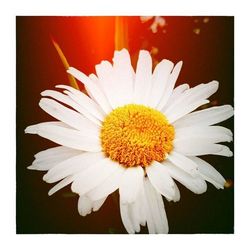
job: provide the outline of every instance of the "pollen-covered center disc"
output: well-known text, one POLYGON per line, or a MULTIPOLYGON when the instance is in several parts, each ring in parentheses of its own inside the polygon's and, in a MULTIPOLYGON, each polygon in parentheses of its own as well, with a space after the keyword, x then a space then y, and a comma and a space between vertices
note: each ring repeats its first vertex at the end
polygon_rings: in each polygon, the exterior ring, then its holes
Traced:
POLYGON ((153 161, 163 161, 166 157, 166 153, 169 153, 173 149, 174 127, 170 125, 164 115, 160 112, 154 109, 142 105, 131 104, 119 107, 106 116, 102 126, 100 136, 102 148, 105 154, 113 160, 118 162, 126 167, 138 166, 139 165, 144 167, 149 165, 153 161))

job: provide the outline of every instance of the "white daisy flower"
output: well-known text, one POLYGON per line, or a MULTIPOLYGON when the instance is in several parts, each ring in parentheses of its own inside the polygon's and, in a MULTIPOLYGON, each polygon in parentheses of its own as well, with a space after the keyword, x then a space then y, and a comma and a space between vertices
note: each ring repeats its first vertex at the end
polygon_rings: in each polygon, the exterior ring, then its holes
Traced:
POLYGON ((72 191, 79 194, 78 211, 83 216, 99 209, 109 195, 119 189, 121 220, 128 233, 140 232, 140 225, 147 225, 149 233, 168 233, 168 222, 162 196, 169 201, 179 201, 180 193, 174 179, 196 194, 200 194, 206 191, 207 187, 206 180, 219 189, 224 187, 225 179, 208 163, 196 156, 211 155, 233 156, 228 147, 219 143, 232 141, 232 132, 228 129, 214 124, 219 123, 233 116, 233 108, 229 105, 208 108, 204 110, 194 111, 200 106, 209 102, 208 98, 218 90, 218 82, 214 81, 191 88, 185 83, 173 89, 182 66, 182 61, 174 65, 171 61, 163 60, 157 65, 152 74, 152 60, 148 51, 140 51, 136 71, 132 68, 129 54, 126 49, 114 52, 113 65, 106 60, 95 66, 97 75, 92 74, 88 76, 73 67, 69 68, 68 73, 83 83, 87 91, 88 95, 66 85, 58 85, 57 88, 63 89, 64 94, 53 90, 47 90, 41 93, 42 98, 39 104, 43 110, 59 121, 39 123, 26 128, 25 133, 37 134, 60 145, 38 153, 29 169, 48 171, 43 178, 48 183, 58 182, 49 192, 50 196, 70 183, 72 191))

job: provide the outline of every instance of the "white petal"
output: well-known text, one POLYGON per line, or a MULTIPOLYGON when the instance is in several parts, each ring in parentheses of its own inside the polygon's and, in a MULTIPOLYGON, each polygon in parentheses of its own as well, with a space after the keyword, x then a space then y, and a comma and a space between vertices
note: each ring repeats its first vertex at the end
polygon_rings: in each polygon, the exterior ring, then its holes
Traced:
POLYGON ((152 80, 152 88, 150 94, 150 98, 148 101, 148 105, 154 108, 158 105, 163 95, 165 89, 167 85, 167 82, 174 65, 172 62, 164 59, 158 64, 156 66, 153 73, 152 80))
POLYGON ((98 77, 94 74, 93 73, 89 75, 89 79, 94 83, 97 84, 99 80, 98 81, 98 77))
POLYGON ((126 93, 121 93, 119 89, 120 85, 117 79, 116 78, 113 68, 110 62, 106 61, 102 61, 101 63, 95 66, 97 75, 99 79, 99 83, 100 83, 104 93, 113 109, 121 105, 120 101, 118 100, 123 96, 121 95, 126 95, 126 93))
POLYGON ((196 176, 198 173, 198 168, 196 163, 191 160, 187 157, 174 151, 172 151, 167 157, 167 159, 173 163, 175 165, 185 171, 189 174, 193 176, 196 176))
POLYGON ((93 201, 92 203, 93 211, 95 212, 99 210, 104 203, 107 197, 105 197, 99 200, 93 201))
MULTIPOLYGON (((58 146, 56 147, 50 148, 39 152, 33 156, 37 159, 42 160, 49 158, 51 158, 63 155, 68 152, 71 151, 75 151, 71 149, 63 146, 58 146)), ((78 152, 80 152, 79 150, 78 152)))
POLYGON ((175 136, 176 140, 185 138, 189 138, 191 140, 195 138, 199 138, 206 139, 208 143, 209 141, 210 143, 227 142, 231 142, 232 140, 232 132, 228 129, 224 127, 218 126, 194 126, 196 125, 192 126, 180 128, 175 129, 175 136))
MULTIPOLYGON (((156 232, 156 231, 153 215, 151 211, 150 203, 149 203, 148 199, 149 199, 147 194, 146 194, 145 195, 145 205, 146 217, 146 221, 148 229, 149 234, 155 234, 156 232)), ((146 192, 145 190, 145 194, 146 192)))
POLYGON ((61 121, 78 130, 82 130, 86 129, 92 131, 94 130, 95 132, 98 131, 98 127, 80 114, 66 107, 51 99, 46 98, 42 98, 39 103, 39 106, 45 111, 52 116, 61 121))
POLYGON ((78 202, 78 211, 81 216, 86 216, 86 215, 91 213, 92 207, 92 201, 87 197, 83 195, 79 197, 78 202))
POLYGON ((183 63, 180 60, 175 66, 169 78, 168 79, 167 85, 165 91, 164 89, 164 94, 162 98, 161 99, 160 103, 157 105, 157 109, 162 110, 163 110, 168 101, 169 98, 172 94, 174 86, 178 77, 183 63))
POLYGON ((213 81, 210 82, 206 84, 202 84, 195 86, 197 87, 191 88, 191 89, 187 91, 187 93, 190 92, 189 96, 188 97, 189 101, 192 102, 198 101, 200 100, 209 98, 212 95, 218 90, 219 85, 218 81, 213 80, 213 81))
POLYGON ((67 96, 57 91, 53 90, 46 90, 42 92, 41 93, 42 96, 51 97, 58 101, 59 101, 68 105, 77 110, 76 108, 77 106, 75 102, 73 101, 67 96))
POLYGON ((122 51, 115 51, 113 61, 113 67, 117 82, 115 84, 116 89, 115 90, 117 93, 117 98, 119 98, 119 105, 121 106, 132 102, 133 92, 133 82, 135 74, 135 73, 131 64, 129 52, 125 49, 120 50, 122 51))
POLYGON ((56 100, 68 105, 73 108, 89 120, 98 125, 100 125, 100 121, 97 119, 84 108, 77 103, 68 96, 61 93, 57 91, 51 90, 46 90, 41 93, 42 97, 43 96, 51 97, 55 99, 56 100))
POLYGON ((142 201, 139 197, 140 194, 138 194, 138 196, 135 202, 129 204, 129 208, 131 217, 131 219, 135 232, 139 232, 140 230, 140 224, 144 224, 145 226, 146 220, 145 214, 142 214, 143 210, 144 212, 145 206, 144 208, 144 203, 142 203, 142 201))
POLYGON ((143 171, 142 167, 130 167, 132 168, 127 168, 122 177, 121 182, 119 188, 120 198, 122 203, 130 203, 135 201, 140 190, 142 186, 143 182, 144 171, 143 171))
POLYGON ((53 122, 44 122, 46 123, 42 123, 30 126, 25 129, 25 133, 37 134, 56 143, 60 144, 64 146, 80 150, 95 152, 100 152, 101 148, 99 140, 98 135, 94 134, 89 134, 89 135, 83 131, 78 131, 71 129, 62 127, 57 125, 53 122))
POLYGON ((216 153, 215 154, 215 155, 219 155, 228 157, 232 157, 233 156, 233 152, 229 149, 229 147, 222 145, 220 146, 222 146, 222 150, 216 153))
POLYGON ((159 229, 157 225, 157 228, 156 226, 158 233, 164 234, 162 233, 166 234, 170 231, 169 230, 168 222, 163 201, 162 197, 155 189, 154 192, 155 190, 155 194, 158 204, 158 208, 161 221, 161 228, 159 223, 159 229))
POLYGON ((176 202, 180 200, 180 192, 177 185, 175 184, 177 183, 174 183, 175 187, 175 196, 173 197, 173 201, 176 202))
POLYGON ((111 175, 117 170, 117 165, 112 162, 109 158, 104 158, 88 168, 84 171, 82 173, 78 174, 73 183, 71 187, 72 191, 81 195, 85 194, 102 183, 103 182, 111 175))
POLYGON ((104 117, 104 113, 103 112, 97 104, 90 98, 82 92, 79 91, 69 86, 65 85, 58 85, 55 87, 60 88, 61 88, 69 90, 71 93, 70 97, 85 109, 91 114, 101 121, 103 121, 104 117))
POLYGON ((95 114, 97 113, 90 113, 87 108, 80 104, 77 99, 70 91, 66 90, 63 91, 63 92, 78 105, 80 112, 89 120, 95 124, 99 126, 103 125, 102 124, 100 119, 96 118, 95 114))
POLYGON ((145 206, 145 201, 144 197, 143 190, 141 189, 135 202, 131 203, 122 203, 120 198, 120 207, 121 215, 124 226, 126 229, 128 233, 132 233, 139 232, 140 230, 140 224, 141 224, 145 225, 146 221, 145 206))
POLYGON ((123 51, 115 53, 114 62, 114 67, 107 61, 102 61, 100 65, 96 65, 96 69, 98 77, 99 77, 99 81, 113 109, 119 106, 122 106, 126 104, 131 103, 132 99, 133 89, 133 73, 128 52, 124 49, 123 51))
POLYGON ((183 117, 177 121, 173 124, 176 128, 191 126, 196 125, 203 126, 216 124, 225 120, 233 116, 233 110, 232 106, 228 105, 222 105, 224 106, 213 107, 198 111, 193 112, 183 117))
POLYGON ((98 161, 102 159, 103 159, 103 154, 100 152, 96 153, 88 152, 83 152, 83 153, 77 155, 77 156, 73 157, 61 162, 48 171, 46 175, 44 175, 43 180, 49 183, 52 183, 60 180, 68 176, 68 175, 72 175, 82 171, 86 169, 94 164, 98 161))
POLYGON ((190 157, 193 161, 197 163, 199 171, 201 175, 204 179, 212 184, 217 188, 219 189, 219 188, 223 189, 226 181, 222 175, 211 165, 207 162, 197 157, 190 157))
POLYGON ((172 94, 169 99, 166 105, 165 106, 164 112, 168 107, 169 107, 173 105, 173 103, 177 101, 188 88, 189 90, 189 85, 187 84, 182 84, 178 86, 173 90, 172 94))
MULTIPOLYGON (((95 88, 99 89, 102 93, 103 94, 104 94, 103 90, 101 88, 100 83, 98 77, 94 74, 93 73, 89 75, 89 78, 92 82, 94 86, 95 84, 95 88)), ((98 100, 97 102, 95 98, 92 94, 90 90, 89 92, 89 90, 85 85, 85 88, 88 94, 88 96, 90 96, 92 100, 94 100, 98 105, 98 100)), ((104 95, 108 103, 108 104, 110 107, 111 109, 111 107, 106 96, 104 95)), ((107 113, 103 110, 105 109, 102 109, 104 113, 107 113)))
POLYGON ((129 204, 123 204, 125 203, 121 202, 121 198, 120 201, 120 212, 122 221, 125 228, 127 232, 131 234, 135 233, 135 232, 130 216, 129 208, 129 204))
POLYGON ((154 188, 151 184, 147 177, 145 180, 144 184, 145 190, 145 195, 147 202, 147 210, 148 208, 147 215, 147 221, 149 232, 150 233, 168 233, 168 223, 166 215, 163 201, 161 196, 154 188))
POLYGON ((209 100, 200 100, 193 103, 189 104, 184 107, 179 107, 173 111, 165 114, 169 122, 172 123, 176 121, 189 113, 193 111, 202 105, 209 103, 209 100))
POLYGON ((140 215, 139 204, 136 200, 136 202, 129 204, 129 209, 132 225, 133 223, 133 228, 135 231, 136 232, 140 232, 140 215))
POLYGON ((106 196, 107 196, 116 190, 119 186, 121 178, 125 171, 125 168, 121 166, 117 163, 113 163, 117 165, 117 170, 111 175, 102 183, 92 190, 87 194, 91 199, 92 200, 96 200, 101 199, 106 196))
POLYGON ((105 201, 107 197, 106 197, 102 199, 97 201, 93 201, 86 196, 85 195, 81 195, 79 198, 78 203, 78 211, 81 216, 85 216, 89 214, 93 211, 94 212, 98 211, 105 201))
POLYGON ((101 107, 105 112, 107 115, 112 110, 110 105, 105 95, 96 84, 95 84, 83 73, 76 69, 72 67, 71 67, 66 71, 69 73, 84 84, 88 92, 90 92, 94 99, 101 107))
POLYGON ((137 104, 147 104, 147 102, 150 92, 151 88, 152 74, 152 59, 148 51, 142 50, 141 50, 139 54, 138 62, 137 63, 135 80, 134 91, 134 102, 137 104))
MULTIPOLYGON (((146 224, 146 218, 145 203, 145 199, 144 186, 142 186, 142 188, 138 194, 138 196, 136 200, 136 205, 137 205, 139 210, 139 214, 137 215, 139 222, 140 225, 145 226, 146 224)), ((134 204, 133 202, 132 204, 134 204)))
POLYGON ((68 185, 74 180, 74 176, 68 176, 68 177, 64 179, 54 186, 54 187, 49 190, 48 195, 50 196, 54 194, 54 193, 58 191, 64 187, 68 185))
POLYGON ((168 161, 166 160, 163 162, 164 166, 171 176, 171 177, 175 179, 187 188, 193 192, 197 194, 200 194, 206 192, 207 188, 206 182, 201 178, 199 176, 195 177, 192 176, 188 174, 182 170, 176 167, 168 161))
POLYGON ((56 147, 45 150, 38 153, 35 156, 36 159, 33 161, 32 166, 29 167, 29 169, 38 170, 42 171, 51 169, 53 167, 59 163, 67 159, 75 156, 81 153, 81 151, 76 150, 68 148, 63 146, 58 146, 60 147, 56 147))
POLYGON ((150 181, 157 191, 161 193, 163 195, 169 200, 172 200, 175 194, 175 190, 174 183, 173 179, 172 179, 167 170, 161 163, 157 162, 153 162, 151 165, 146 168, 146 172, 150 181))
POLYGON ((201 84, 195 87, 185 91, 180 97, 175 99, 171 105, 168 104, 165 109, 164 112, 168 117, 172 114, 174 114, 180 110, 182 110, 186 107, 195 103, 201 102, 208 98, 210 96, 217 91, 218 87, 218 82, 216 81, 212 81, 212 82, 205 84, 201 84))
POLYGON ((220 155, 230 157, 232 156, 232 153, 228 147, 223 145, 210 143, 208 140, 200 138, 184 138, 182 139, 174 140, 174 148, 176 152, 183 154, 187 156, 198 156, 212 154, 216 155, 220 155))

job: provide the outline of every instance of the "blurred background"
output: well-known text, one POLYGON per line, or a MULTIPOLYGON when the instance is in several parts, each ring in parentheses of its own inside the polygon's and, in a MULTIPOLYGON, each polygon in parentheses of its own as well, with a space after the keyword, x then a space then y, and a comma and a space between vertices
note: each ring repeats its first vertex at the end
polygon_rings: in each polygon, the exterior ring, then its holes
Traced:
MULTIPOLYGON (((29 125, 54 119, 39 108, 40 93, 46 89, 53 89, 56 84, 69 84, 69 80, 61 60, 52 42, 52 38, 58 43, 67 59, 69 64, 81 70, 87 74, 94 72, 94 66, 102 60, 112 60, 114 50, 117 46, 117 40, 116 17, 38 17, 17 16, 16 21, 16 76, 17 80, 16 105, 17 152, 16 167, 16 230, 18 234, 43 233, 72 233, 119 234, 126 233, 121 221, 117 197, 109 196, 100 210, 85 217, 79 215, 77 209, 78 195, 71 192, 70 187, 66 187, 48 198, 47 192, 53 186, 42 181, 43 172, 33 171, 27 169, 34 159, 33 155, 40 151, 57 145, 39 136, 24 134, 24 129, 29 125)), ((145 49, 151 52, 155 64, 165 58, 176 63, 182 59, 184 64, 176 85, 187 83, 191 86, 215 80, 220 82, 219 91, 210 98, 211 102, 206 107, 228 104, 233 105, 234 81, 234 17, 205 17, 201 16, 171 17, 135 17, 121 17, 126 26, 126 46, 129 50, 134 65, 140 49, 145 49)), ((177 182, 181 195, 181 200, 176 203, 166 201, 165 205, 171 233, 234 233, 234 159, 220 156, 207 156, 203 158, 215 167, 228 181, 228 187, 223 190, 218 190, 209 183, 207 193, 197 196, 177 182)), ((221 124, 233 130, 233 117, 228 121, 221 124)), ((141 233, 147 233, 147 228, 142 228, 141 233)), ((233 151, 233 143, 228 144, 233 151)))

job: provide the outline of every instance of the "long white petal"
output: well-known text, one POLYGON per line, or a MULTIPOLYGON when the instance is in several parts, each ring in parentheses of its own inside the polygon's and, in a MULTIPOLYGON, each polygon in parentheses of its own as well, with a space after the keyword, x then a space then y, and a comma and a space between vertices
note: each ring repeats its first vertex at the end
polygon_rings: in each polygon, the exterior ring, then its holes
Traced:
POLYGON ((137 167, 127 168, 122 177, 121 182, 119 187, 119 191, 120 197, 122 203, 130 203, 135 201, 140 190, 142 186, 143 182, 143 181, 144 172, 141 166, 137 167))
POLYGON ((141 50, 139 54, 139 56, 137 64, 135 80, 134 91, 134 102, 137 104, 147 104, 147 100, 149 96, 151 88, 152 74, 152 59, 148 51, 141 50))
POLYGON ((189 174, 193 176, 196 176, 198 173, 198 168, 196 163, 191 160, 187 157, 174 151, 173 151, 168 155, 167 159, 173 163, 175 165, 185 171, 189 174))
POLYGON ((174 140, 174 150, 177 152, 187 156, 198 156, 212 154, 216 155, 220 155, 230 157, 233 155, 229 148, 226 146, 212 143, 205 139, 199 138, 184 138, 182 139, 174 140))
MULTIPOLYGON (((146 224, 146 219, 145 202, 145 195, 144 186, 143 184, 142 188, 138 194, 137 200, 136 201, 138 205, 139 209, 139 215, 140 225, 145 226, 146 224)), ((144 178, 145 180, 145 177, 144 178)))
POLYGON ((138 196, 135 202, 130 204, 129 205, 130 209, 131 219, 133 226, 134 230, 137 232, 141 231, 140 230, 140 226, 141 224, 144 225, 146 224, 146 219, 145 214, 144 212, 145 208, 144 204, 139 196, 141 194, 138 194, 138 196))
POLYGON ((32 164, 33 165, 27 168, 30 169, 43 171, 48 170, 52 168, 59 163, 67 159, 75 156, 81 153, 81 151, 68 148, 63 146, 58 146, 60 147, 56 147, 45 150, 40 152, 35 155, 35 159, 32 164))
POLYGON ((97 134, 90 135, 83 131, 78 131, 71 129, 62 127, 57 125, 53 122, 45 122, 47 123, 42 123, 30 126, 25 129, 25 133, 37 134, 56 143, 60 144, 64 146, 80 150, 88 151, 93 152, 100 152, 101 148, 98 136, 97 134))
POLYGON ((154 233, 160 233, 160 232, 162 229, 161 217, 159 213, 158 204, 154 189, 153 188, 153 187, 148 179, 146 179, 145 182, 145 193, 148 203, 148 204, 152 218, 154 223, 154 227, 156 232, 154 233))
POLYGON ((104 158, 88 168, 84 171, 76 176, 76 177, 71 187, 72 191, 81 195, 85 194, 99 185, 103 182, 111 175, 117 170, 117 165, 108 158, 104 158))
POLYGON ((114 67, 107 61, 102 61, 100 64, 96 65, 96 71, 99 78, 99 81, 105 94, 107 97, 113 109, 119 106, 123 106, 124 105, 132 102, 133 86, 133 73, 131 69, 132 68, 131 63, 129 66, 128 55, 124 49, 123 51, 116 53, 114 59, 114 67))
POLYGON ((115 51, 113 61, 113 67, 114 73, 116 77, 117 82, 115 84, 116 89, 115 90, 117 93, 116 98, 120 98, 119 99, 118 101, 120 106, 131 103, 132 102, 133 94, 134 77, 135 73, 131 64, 129 52, 125 49, 120 50, 122 51, 115 51))
POLYGON ((107 197, 105 197, 99 200, 96 200, 92 202, 93 211, 95 212, 99 210, 104 203, 107 197))
POLYGON ((92 131, 98 131, 98 127, 80 114, 66 107, 51 99, 46 98, 42 98, 39 103, 39 106, 45 111, 52 116, 61 121, 78 130, 82 130, 86 129, 92 131))
POLYGON ((172 94, 167 102, 165 106, 164 113, 165 111, 168 107, 169 107, 173 105, 173 103, 177 101, 188 88, 189 90, 189 85, 187 84, 182 84, 178 86, 173 90, 172 94))
POLYGON ((107 196, 116 190, 117 190, 120 184, 121 179, 125 171, 125 168, 121 167, 119 164, 115 164, 117 165, 117 170, 111 175, 102 183, 95 188, 89 192, 88 191, 87 196, 91 198, 91 200, 96 200, 101 199, 106 196, 107 196))
POLYGON ((122 202, 120 198, 120 212, 122 221, 125 228, 128 233, 133 234, 135 233, 134 227, 132 221, 131 222, 131 217, 129 209, 129 204, 125 203, 122 202))
POLYGON ((232 116, 233 116, 233 107, 230 105, 222 105, 224 106, 213 107, 198 111, 193 112, 183 117, 174 123, 175 128, 179 128, 183 127, 192 126, 195 124, 199 126, 206 126, 216 124, 225 120, 226 120, 232 116))
MULTIPOLYGON (((63 155, 68 152, 71 151, 75 151, 71 149, 63 146, 58 146, 56 147, 50 148, 39 152, 33 156, 37 159, 42 160, 49 158, 52 158, 63 155)), ((79 150, 78 152, 80 152, 79 150)))
POLYGON ((93 211, 94 212, 98 211, 105 201, 107 197, 106 197, 102 199, 97 201, 93 201, 86 196, 85 195, 81 195, 79 198, 78 203, 78 211, 81 216, 85 216, 89 214, 93 211))
POLYGON ((96 153, 92 152, 84 152, 61 162, 48 171, 47 174, 44 175, 43 180, 49 183, 52 183, 60 180, 68 176, 69 175, 74 175, 86 169, 94 164, 98 161, 102 159, 103 159, 103 154, 100 152, 96 153))
POLYGON ((200 177, 199 176, 195 177, 192 176, 188 174, 184 171, 176 167, 167 160, 163 161, 163 163, 164 166, 168 172, 170 176, 179 182, 194 193, 199 194, 206 192, 207 188, 206 182, 200 177))
POLYGON ((175 190, 174 183, 173 179, 172 179, 167 170, 161 163, 157 162, 153 162, 150 166, 146 168, 146 172, 150 181, 157 191, 161 193, 163 195, 169 200, 172 200, 175 194, 175 190))
MULTIPOLYGON (((78 111, 79 109, 81 113, 92 122, 98 125, 98 126, 102 126, 100 125, 102 124, 100 119, 96 118, 96 113, 92 112, 91 112, 84 106, 80 104, 78 98, 73 94, 69 91, 67 90, 62 91, 71 99, 75 102, 78 107, 78 111)), ((103 110, 102 112, 104 112, 103 110)))
POLYGON ((121 93, 119 89, 120 85, 118 81, 114 72, 114 70, 110 62, 106 61, 102 61, 101 63, 95 66, 97 75, 99 80, 99 82, 110 104, 113 109, 121 105, 120 101, 120 97, 121 99, 123 94, 123 96, 127 94, 126 93, 121 93))
POLYGON ((195 138, 202 138, 208 140, 206 141, 211 143, 226 142, 231 142, 232 140, 232 132, 228 129, 224 127, 220 126, 194 126, 196 125, 192 126, 180 128, 175 129, 175 136, 176 140, 185 138, 189 138, 191 140, 195 138))
POLYGON ((92 201, 87 197, 83 195, 81 195, 78 200, 78 211, 81 216, 85 216, 91 213, 92 207, 92 201))
POLYGON ((222 175, 211 165, 207 162, 197 157, 190 157, 193 161, 197 163, 199 171, 201 175, 204 179, 212 184, 217 188, 219 189, 219 188, 223 189, 226 181, 222 175))
POLYGON ((214 81, 209 82, 209 83, 197 85, 197 86, 187 91, 187 94, 190 90, 189 101, 189 102, 193 102, 208 98, 215 93, 218 89, 219 85, 218 81, 212 80, 214 81))
POLYGON ((164 91, 164 93, 163 97, 162 97, 160 102, 157 106, 157 109, 162 110, 163 110, 168 101, 169 98, 172 94, 174 86, 178 77, 183 63, 180 60, 175 66, 170 76, 169 76, 166 88, 164 91))
POLYGON ((168 221, 167 218, 164 205, 162 197, 156 190, 154 190, 158 205, 159 214, 161 222, 161 227, 158 228, 160 229, 157 229, 158 232, 162 234, 167 234, 169 231, 168 221))
POLYGON ((51 90, 46 90, 42 92, 41 95, 47 97, 51 97, 58 101, 68 105, 73 108, 89 120, 98 125, 100 125, 100 121, 91 114, 89 112, 86 108, 84 108, 76 102, 73 100, 68 96, 61 93, 57 91, 51 90))
POLYGON ((148 101, 148 105, 154 108, 158 105, 163 95, 165 89, 167 85, 167 82, 174 65, 172 62, 165 59, 158 64, 156 66, 153 73, 152 78, 152 88, 150 93, 150 97, 148 101))
POLYGON ((205 84, 201 84, 193 88, 187 90, 178 98, 176 98, 174 102, 170 105, 168 104, 165 109, 164 112, 167 116, 174 114, 180 110, 186 109, 185 108, 185 107, 197 102, 201 102, 206 99, 218 90, 218 82, 216 81, 212 81, 212 82, 205 84))
POLYGON ((52 188, 49 190, 48 195, 50 196, 54 194, 54 193, 58 191, 64 187, 68 185, 74 180, 74 176, 69 176, 67 177, 58 183, 52 188))
POLYGON ((155 234, 156 232, 156 230, 154 220, 152 210, 150 206, 150 202, 149 199, 145 186, 145 181, 144 184, 145 193, 144 197, 145 201, 144 203, 146 214, 146 221, 148 229, 149 234, 155 234))
POLYGON ((140 205, 138 200, 136 200, 136 201, 130 204, 129 205, 129 209, 132 225, 133 223, 133 227, 135 231, 136 232, 140 232, 140 212, 139 207, 140 209, 139 205, 140 205))
POLYGON ((84 84, 88 92, 90 92, 94 99, 102 108, 105 112, 107 115, 112 110, 110 105, 105 95, 96 84, 95 84, 89 79, 90 78, 80 71, 72 67, 71 67, 66 71, 69 73, 84 84))
POLYGON ((41 96, 47 97, 51 97, 58 101, 59 101, 77 110, 77 108, 75 107, 77 107, 76 103, 67 96, 63 94, 60 92, 53 90, 46 90, 42 92, 41 91, 41 96))
POLYGON ((176 184, 177 183, 173 183, 175 184, 175 195, 173 198, 173 201, 176 202, 180 200, 180 192, 177 185, 176 184))
POLYGON ((173 111, 175 112, 165 113, 167 118, 170 123, 173 123, 184 116, 193 111, 202 105, 209 103, 209 100, 200 100, 193 103, 189 104, 184 107, 177 107, 179 108, 173 111))
POLYGON ((104 114, 99 105, 98 105, 90 98, 82 92, 79 91, 69 86, 65 85, 58 85, 55 87, 59 88, 66 89, 69 91, 70 91, 71 95, 69 95, 71 98, 84 108, 88 110, 88 112, 94 116, 101 121, 103 121, 104 117, 104 114))
POLYGON ((168 223, 166 215, 163 201, 161 196, 154 188, 151 184, 147 177, 145 180, 144 184, 145 190, 145 195, 147 202, 147 210, 148 208, 147 215, 147 221, 148 225, 149 233, 168 233, 168 223))

